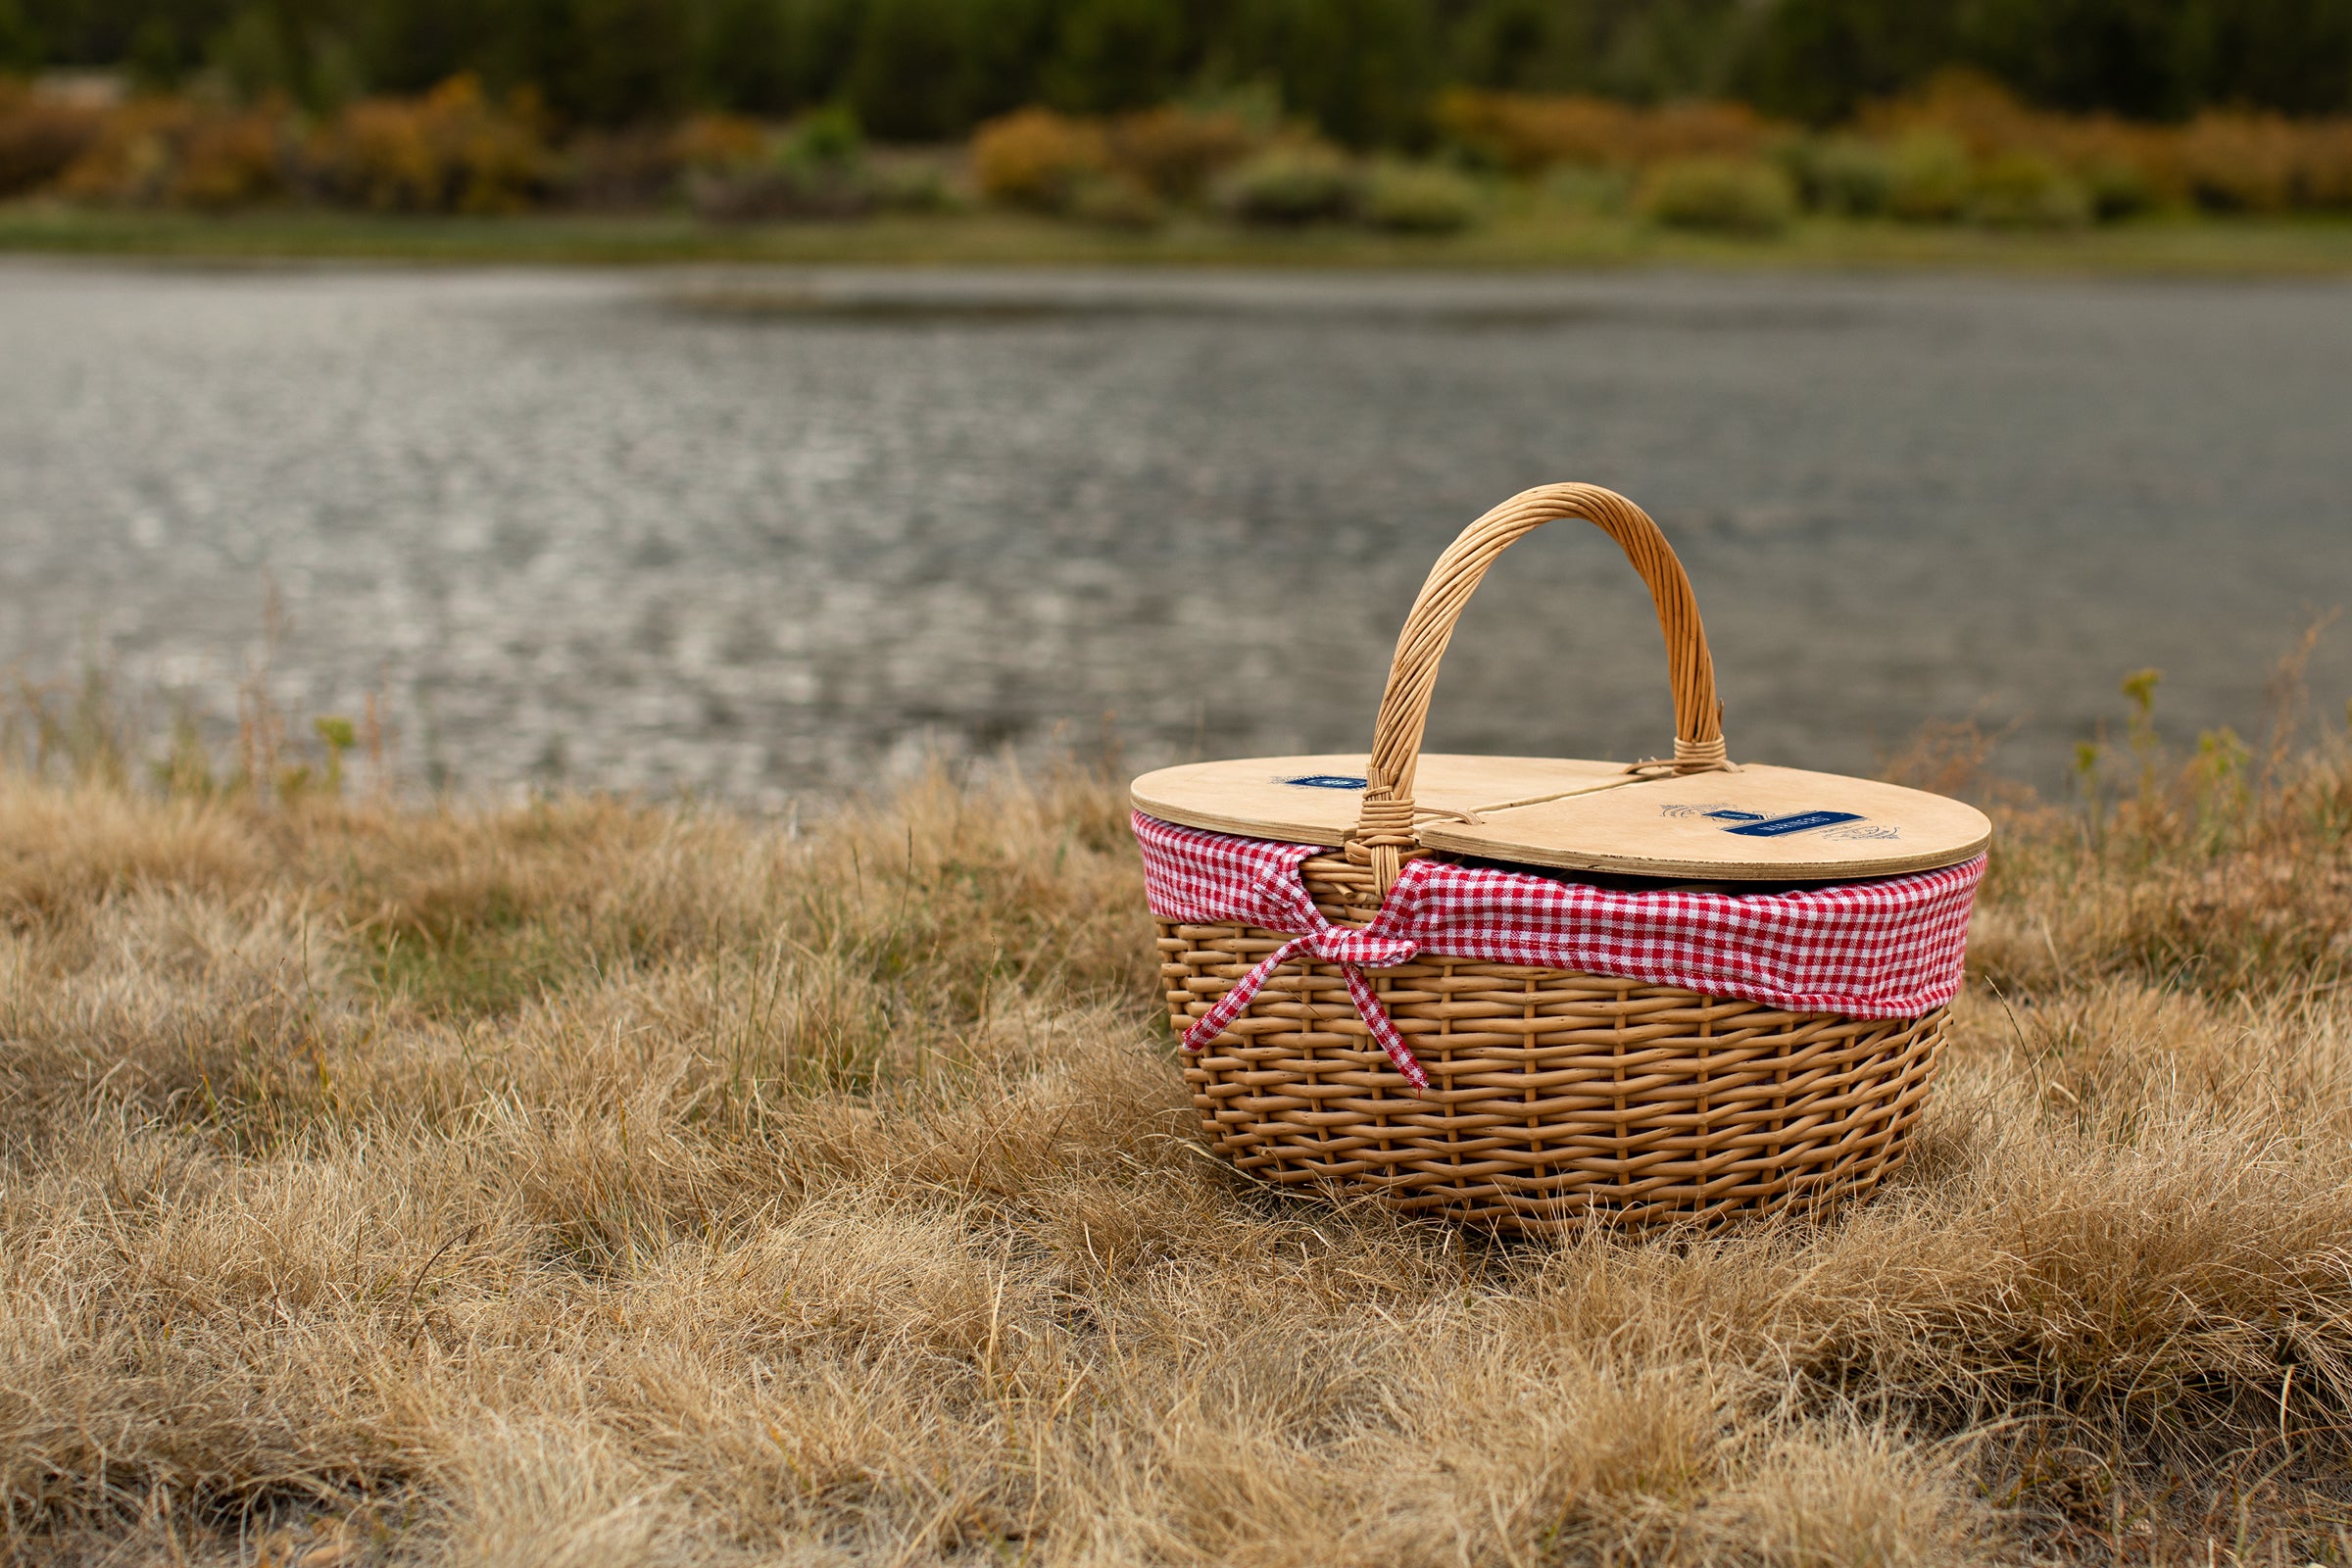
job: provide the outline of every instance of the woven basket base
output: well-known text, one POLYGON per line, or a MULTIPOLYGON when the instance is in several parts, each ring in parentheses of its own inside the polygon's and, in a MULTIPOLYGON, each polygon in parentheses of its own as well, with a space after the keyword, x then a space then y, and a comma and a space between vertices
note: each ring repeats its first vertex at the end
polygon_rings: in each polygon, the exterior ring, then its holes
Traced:
MULTIPOLYGON (((1430 1076, 1430 1091, 1416 1096, 1368 1035, 1334 965, 1296 961, 1277 970, 1241 1019, 1184 1069, 1210 1145, 1238 1167, 1273 1183, 1521 1232, 1559 1233, 1598 1222, 1625 1229, 1723 1221, 1819 1205, 1867 1194, 1899 1162, 1926 1102, 1944 1040, 1946 1009, 1896 1021, 1795 1012, 1670 988, 1551 969, 1428 957, 1374 974, 1375 987, 1430 1076)), ((1180 1031, 1287 938, 1250 926, 1160 924, 1158 943, 1172 1022, 1180 1031)), ((1327 914, 1361 921, 1360 904, 1309 875, 1327 914)))

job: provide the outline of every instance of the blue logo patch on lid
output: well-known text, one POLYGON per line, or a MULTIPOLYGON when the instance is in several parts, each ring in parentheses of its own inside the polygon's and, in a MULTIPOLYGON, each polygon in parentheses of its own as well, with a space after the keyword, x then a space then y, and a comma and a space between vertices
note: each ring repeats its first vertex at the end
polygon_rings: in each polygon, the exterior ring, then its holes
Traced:
POLYGON ((1327 774, 1310 774, 1283 779, 1278 781, 1292 786, 1337 790, 1363 790, 1368 788, 1367 777, 1356 775, 1327 774))
MULTIPOLYGON (((1788 814, 1776 817, 1751 819, 1726 828, 1727 832, 1742 836, 1776 837, 1863 820, 1860 813, 1818 809, 1788 814)), ((1707 814, 1720 817, 1736 813, 1718 811, 1707 814)))

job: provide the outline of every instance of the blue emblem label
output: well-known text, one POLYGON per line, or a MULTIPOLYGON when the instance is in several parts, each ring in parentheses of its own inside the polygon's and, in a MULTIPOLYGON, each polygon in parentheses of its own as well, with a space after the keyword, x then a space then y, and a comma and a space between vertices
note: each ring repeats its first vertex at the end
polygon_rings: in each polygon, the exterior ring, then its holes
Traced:
POLYGON ((1725 831, 1741 836, 1776 837, 1863 820, 1859 813, 1831 810, 1813 810, 1758 819, 1753 814, 1719 811, 1706 814, 1717 817, 1736 815, 1751 818, 1734 826, 1726 827, 1725 831))
POLYGON ((1676 819, 1703 818, 1724 824, 1723 831, 1749 837, 1776 837, 1827 828, 1826 838, 1837 841, 1894 840, 1900 837, 1897 827, 1873 822, 1856 812, 1819 809, 1774 815, 1722 804, 1677 803, 1660 807, 1661 815, 1676 819))
POLYGON ((1368 779, 1363 776, 1332 774, 1311 774, 1284 779, 1279 781, 1292 786, 1338 790, 1363 790, 1368 788, 1368 779))

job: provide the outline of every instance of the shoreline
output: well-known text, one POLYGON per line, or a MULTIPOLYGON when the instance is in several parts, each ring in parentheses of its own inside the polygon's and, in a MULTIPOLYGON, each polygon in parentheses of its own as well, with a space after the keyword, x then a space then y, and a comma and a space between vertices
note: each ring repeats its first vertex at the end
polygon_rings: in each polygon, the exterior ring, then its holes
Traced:
POLYGON ((1662 229, 1627 218, 1506 216, 1465 234, 1427 238, 1330 228, 1281 232, 1242 230, 1203 221, 1180 221, 1148 233, 1121 232, 999 212, 735 226, 710 225, 680 214, 540 214, 494 218, 400 217, 291 210, 218 216, 95 211, 24 203, 0 207, 0 255, 252 264, 347 261, 438 266, 658 266, 690 263, 907 267, 1333 270, 1369 272, 1694 270, 2175 278, 2321 278, 2352 275, 2352 220, 2160 220, 2059 233, 1809 220, 1775 240, 1746 240, 1662 229))

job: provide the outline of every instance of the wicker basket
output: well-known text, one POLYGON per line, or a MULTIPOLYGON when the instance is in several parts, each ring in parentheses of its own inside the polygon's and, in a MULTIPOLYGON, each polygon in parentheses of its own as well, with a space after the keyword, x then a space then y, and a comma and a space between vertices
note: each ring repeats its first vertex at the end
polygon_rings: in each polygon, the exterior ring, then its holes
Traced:
MULTIPOLYGON (((1894 1020, 1807 1013, 1607 976, 1430 956, 1372 974, 1374 987, 1431 1080, 1427 1092, 1410 1088, 1358 1018, 1338 966, 1305 959, 1282 965, 1238 1019, 1184 1069, 1210 1144, 1237 1166, 1271 1182, 1524 1232, 1555 1232, 1601 1220, 1620 1227, 1717 1221, 1825 1203, 1870 1192, 1900 1160, 1925 1104, 1945 1037, 1945 1009, 1894 1020)), ((1402 630, 1379 713, 1361 815, 1343 852, 1308 858, 1301 871, 1311 898, 1335 924, 1368 923, 1405 859, 1423 853, 1414 836, 1414 771, 1438 665, 1459 613, 1496 554, 1551 518, 1585 517, 1616 539, 1647 583, 1666 638, 1678 724, 1674 772, 1726 767, 1709 649, 1686 574, 1653 521, 1628 500, 1592 485, 1553 485, 1526 492, 1470 525, 1434 566, 1402 630)), ((1161 923, 1158 944, 1171 1020, 1181 1032, 1287 936, 1246 925, 1161 923)))

